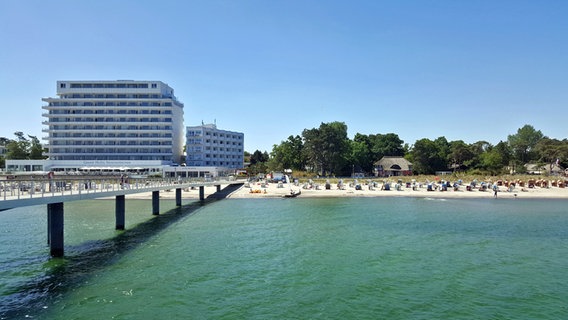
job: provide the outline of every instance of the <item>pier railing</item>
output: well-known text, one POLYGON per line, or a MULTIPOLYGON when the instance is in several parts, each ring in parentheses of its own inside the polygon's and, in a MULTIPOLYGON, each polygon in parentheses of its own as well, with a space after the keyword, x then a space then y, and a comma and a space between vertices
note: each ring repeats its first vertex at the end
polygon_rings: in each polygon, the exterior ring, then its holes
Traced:
POLYGON ((29 199, 50 197, 87 194, 108 193, 123 191, 126 193, 134 193, 154 190, 159 189, 164 190, 168 187, 175 188, 187 188, 195 186, 214 185, 233 182, 223 179, 187 178, 182 179, 142 178, 98 177, 59 177, 51 179, 32 179, 0 180, 0 201, 29 199))

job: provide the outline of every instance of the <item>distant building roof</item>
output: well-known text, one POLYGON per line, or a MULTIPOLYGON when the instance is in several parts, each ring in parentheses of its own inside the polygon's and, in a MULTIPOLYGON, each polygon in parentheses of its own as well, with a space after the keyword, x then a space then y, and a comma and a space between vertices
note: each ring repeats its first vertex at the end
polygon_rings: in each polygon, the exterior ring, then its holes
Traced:
POLYGON ((528 173, 532 174, 553 173, 557 173, 555 174, 561 173, 565 170, 564 169, 558 165, 554 163, 552 164, 546 164, 542 165, 534 164, 526 164, 525 166, 527 170, 528 173))
POLYGON ((409 161, 402 157, 394 156, 384 156, 383 158, 373 164, 376 166, 379 166, 383 168, 383 170, 388 171, 407 171, 412 170, 412 165, 409 161))

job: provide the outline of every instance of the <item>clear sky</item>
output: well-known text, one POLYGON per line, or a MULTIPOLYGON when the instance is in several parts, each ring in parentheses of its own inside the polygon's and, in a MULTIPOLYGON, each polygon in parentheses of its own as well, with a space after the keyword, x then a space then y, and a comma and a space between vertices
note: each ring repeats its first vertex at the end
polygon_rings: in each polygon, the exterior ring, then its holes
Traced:
POLYGON ((185 1, 103 0, 0 0, 0 137, 14 138, 15 130, 43 138, 41 98, 56 96, 56 80, 161 80, 174 88, 176 96, 185 104, 185 126, 216 122, 219 129, 244 132, 246 151, 271 151, 273 145, 324 122, 341 121, 347 123, 350 139, 355 133, 372 134, 393 132, 410 145, 419 139, 445 136, 449 141, 460 140, 470 143, 482 140, 495 144, 528 123, 552 138, 563 139, 568 137, 568 0, 496 0, 457 1, 453 0, 353 1, 269 0, 185 1))

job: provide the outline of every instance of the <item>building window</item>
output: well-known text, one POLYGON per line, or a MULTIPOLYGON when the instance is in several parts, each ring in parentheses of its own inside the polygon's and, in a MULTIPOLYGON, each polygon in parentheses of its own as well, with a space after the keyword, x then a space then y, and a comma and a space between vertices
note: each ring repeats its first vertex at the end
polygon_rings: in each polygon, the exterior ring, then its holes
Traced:
POLYGON ((66 88, 66 84, 65 83, 61 83, 60 86, 60 88, 66 88))
POLYGON ((157 88, 157 84, 153 83, 151 86, 151 88, 157 88))

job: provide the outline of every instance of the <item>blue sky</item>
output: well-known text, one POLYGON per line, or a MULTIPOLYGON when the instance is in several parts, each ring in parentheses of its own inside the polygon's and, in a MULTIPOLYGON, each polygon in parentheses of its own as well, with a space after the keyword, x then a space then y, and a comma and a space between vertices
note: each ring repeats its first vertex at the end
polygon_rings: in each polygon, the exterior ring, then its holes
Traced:
POLYGON ((425 0, 421 1, 316 1, 304 0, 180 1, 108 0, 86 1, 0 0, 0 136, 13 138, 16 130, 42 138, 42 97, 56 96, 56 80, 160 80, 173 87, 177 96, 185 105, 185 127, 216 121, 220 129, 245 132, 245 151, 271 151, 273 145, 324 122, 341 121, 347 123, 350 139, 356 134, 397 133, 406 143, 413 144, 417 139, 444 136, 449 140, 463 140, 468 143, 484 140, 496 144, 528 123, 552 138, 565 139, 568 131, 568 1, 425 0))

